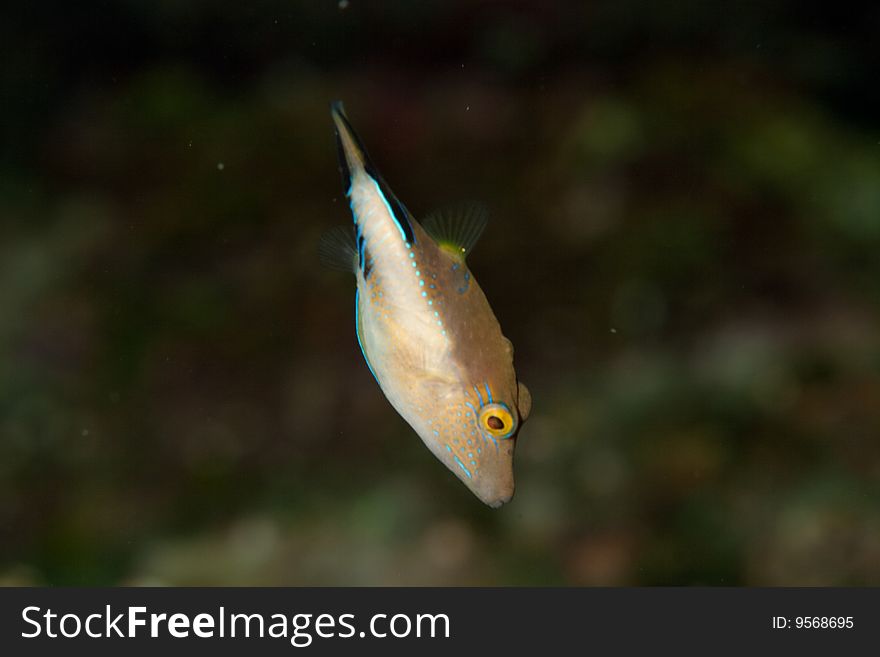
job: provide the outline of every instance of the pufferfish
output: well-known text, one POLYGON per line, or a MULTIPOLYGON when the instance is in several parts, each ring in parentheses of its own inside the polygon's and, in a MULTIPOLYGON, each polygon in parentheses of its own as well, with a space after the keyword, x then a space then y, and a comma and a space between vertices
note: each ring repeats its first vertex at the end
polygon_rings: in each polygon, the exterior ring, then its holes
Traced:
POLYGON ((456 211, 431 215, 421 225, 395 196, 372 163, 339 103, 331 105, 339 154, 339 166, 354 222, 354 229, 331 231, 322 238, 318 253, 325 264, 354 272, 357 284, 355 303, 356 335, 367 365, 392 406, 411 426, 434 455, 484 503, 495 508, 509 501, 514 493, 513 458, 517 434, 531 411, 531 396, 526 386, 516 380, 512 344, 505 336, 485 296, 464 260, 487 225, 483 209, 462 207, 456 211))

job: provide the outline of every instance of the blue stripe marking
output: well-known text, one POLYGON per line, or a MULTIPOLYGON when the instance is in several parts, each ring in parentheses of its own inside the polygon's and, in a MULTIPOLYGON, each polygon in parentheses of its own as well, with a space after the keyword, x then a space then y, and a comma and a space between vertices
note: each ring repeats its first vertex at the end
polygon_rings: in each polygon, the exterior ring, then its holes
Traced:
POLYGON ((370 179, 374 186, 376 191, 377 192, 389 215, 391 217, 399 231, 404 242, 407 243, 407 236, 400 222, 400 219, 396 217, 383 193, 382 192, 377 181, 371 177, 370 179))
POLYGON ((484 405, 484 403, 480 392, 476 385, 475 384, 473 387, 478 397, 481 409, 484 405))
POLYGON ((489 385, 487 381, 485 384, 487 395, 487 397, 489 401, 489 403, 493 403, 493 400, 489 385))
POLYGON ((468 478, 472 478, 472 475, 470 471, 464 463, 460 460, 458 456, 454 456, 454 459, 456 463, 460 466, 467 476, 468 478))
POLYGON ((356 334, 357 340, 363 356, 374 379, 379 383, 377 377, 367 356, 361 337, 360 332, 359 309, 359 291, 356 289, 355 304, 356 334))

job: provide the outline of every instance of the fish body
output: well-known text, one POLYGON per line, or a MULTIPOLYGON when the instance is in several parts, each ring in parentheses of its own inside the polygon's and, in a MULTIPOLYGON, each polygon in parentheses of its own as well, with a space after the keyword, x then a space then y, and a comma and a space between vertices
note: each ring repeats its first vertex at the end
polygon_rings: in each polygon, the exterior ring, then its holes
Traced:
POLYGON ((529 391, 515 377, 512 345, 505 336, 481 288, 463 259, 484 227, 485 217, 471 211, 447 221, 440 217, 422 227, 399 202, 373 166, 338 103, 332 109, 340 151, 340 165, 354 221, 355 242, 350 261, 356 277, 356 333, 367 364, 390 403, 410 425, 436 457, 485 503, 496 508, 510 500, 514 491, 513 458, 517 433, 531 408, 529 391))

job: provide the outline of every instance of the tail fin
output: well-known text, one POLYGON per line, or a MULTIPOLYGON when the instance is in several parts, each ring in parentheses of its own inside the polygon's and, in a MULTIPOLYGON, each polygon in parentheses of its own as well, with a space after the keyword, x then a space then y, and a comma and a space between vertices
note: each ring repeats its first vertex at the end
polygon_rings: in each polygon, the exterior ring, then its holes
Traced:
POLYGON ((352 172, 364 169, 371 169, 369 158, 359 138, 346 117, 342 101, 336 101, 331 104, 331 115, 334 121, 340 174, 342 175, 343 187, 347 192, 351 185, 352 172))
MULTIPOLYGON (((342 103, 337 100, 331 104, 331 115, 335 125, 340 171, 346 195, 350 195, 354 174, 364 171, 375 184, 382 199, 385 203, 405 242, 409 244, 416 243, 408 211, 392 192, 372 163, 357 134, 346 117, 342 103)), ((356 215, 354 223, 358 223, 356 215)))

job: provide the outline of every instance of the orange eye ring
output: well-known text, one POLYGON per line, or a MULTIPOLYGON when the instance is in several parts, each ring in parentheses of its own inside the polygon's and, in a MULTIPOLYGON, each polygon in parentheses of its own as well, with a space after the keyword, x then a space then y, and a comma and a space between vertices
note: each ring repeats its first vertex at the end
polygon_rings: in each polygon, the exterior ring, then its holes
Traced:
POLYGON ((480 410, 479 415, 479 424, 481 429, 492 437, 503 439, 511 437, 514 433, 517 427, 517 421, 506 405, 499 402, 484 405, 480 410))

